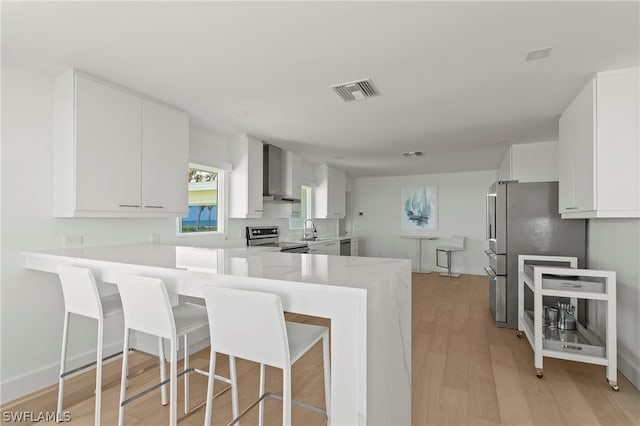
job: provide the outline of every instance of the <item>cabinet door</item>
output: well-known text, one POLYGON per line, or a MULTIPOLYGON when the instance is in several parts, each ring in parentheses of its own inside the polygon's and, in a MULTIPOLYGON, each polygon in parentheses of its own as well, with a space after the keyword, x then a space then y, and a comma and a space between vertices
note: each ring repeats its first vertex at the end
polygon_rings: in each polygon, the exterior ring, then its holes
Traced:
POLYGON ((75 209, 82 211, 102 211, 106 212, 139 211, 141 204, 141 186, 140 175, 141 153, 140 141, 141 123, 141 103, 140 98, 115 88, 78 75, 75 81, 75 161, 76 173, 75 177, 76 197, 75 209))
POLYGON ((188 200, 188 118, 186 114, 163 104, 143 99, 142 114, 142 210, 151 213, 168 214, 173 213, 179 216, 186 215, 188 200))
POLYGON ((302 175, 303 171, 302 166, 302 159, 300 155, 290 151, 284 151, 283 161, 284 167, 283 166, 282 180, 284 183, 284 195, 298 199, 301 197, 302 175))
POLYGON ((595 159, 594 155, 595 149, 595 112, 595 85, 593 79, 578 96, 575 101, 576 112, 579 119, 576 124, 574 137, 572 139, 572 152, 574 164, 574 197, 575 211, 588 211, 595 210, 595 159))
POLYGON ((263 146, 262 142, 249 136, 247 145, 248 157, 248 186, 247 190, 248 202, 248 217, 261 217, 263 209, 263 146))
POLYGON ((597 209, 603 211, 616 211, 622 216, 628 213, 640 211, 640 169, 639 165, 640 155, 640 135, 639 131, 640 103, 640 75, 637 69, 597 77, 597 143, 596 147, 597 161, 597 209))
POLYGON ((592 80, 579 94, 561 116, 559 127, 560 142, 559 151, 559 207, 560 213, 569 213, 594 210, 594 156, 593 152, 594 136, 594 85, 592 80))
POLYGON ((346 206, 346 176, 344 172, 340 170, 329 168, 328 179, 328 188, 327 217, 337 218, 345 216, 346 206))

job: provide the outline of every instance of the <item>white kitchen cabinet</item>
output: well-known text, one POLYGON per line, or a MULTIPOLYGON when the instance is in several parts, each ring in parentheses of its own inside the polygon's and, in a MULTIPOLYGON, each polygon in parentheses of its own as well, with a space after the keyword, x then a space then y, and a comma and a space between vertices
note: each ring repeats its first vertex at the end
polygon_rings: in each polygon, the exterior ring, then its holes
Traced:
POLYGON ((185 175, 188 165, 188 117, 184 112, 148 100, 139 94, 71 69, 56 80, 54 87, 54 216, 59 217, 128 217, 151 216, 179 216, 187 212, 187 189, 185 175), (144 208, 145 203, 154 207, 144 208))
POLYGON ((231 152, 233 168, 230 178, 229 212, 230 218, 261 218, 263 211, 263 142, 254 137, 246 135, 242 135, 234 140, 231 146, 231 152))
POLYGON ((171 213, 181 217, 186 214, 188 202, 188 181, 187 176, 188 160, 188 139, 189 127, 187 114, 177 114, 175 110, 163 104, 144 99, 142 105, 142 209, 146 212, 158 212, 171 213))
POLYGON ((316 167, 316 181, 314 211, 314 218, 344 218, 346 213, 346 174, 342 171, 334 168, 326 164, 323 164, 316 167))
POLYGON ((310 254, 316 254, 333 255, 340 256, 340 240, 336 238, 337 239, 333 239, 325 241, 318 241, 308 242, 310 254))
POLYGON ((541 142, 511 145, 498 169, 498 181, 504 181, 515 180, 519 182, 543 182, 558 181, 558 141, 551 141, 549 142, 541 142))
POLYGON ((597 218, 640 217, 640 76, 639 67, 599 73, 586 85, 561 116, 559 130, 560 139, 559 154, 559 209, 563 218, 597 218))
POLYGON ((350 245, 350 251, 351 251, 350 255, 353 256, 358 256, 359 251, 358 248, 358 239, 356 238, 351 238, 350 245))
POLYGON ((283 151, 283 175, 282 177, 284 185, 284 195, 291 198, 300 199, 301 197, 301 191, 303 170, 302 157, 297 153, 290 151, 283 151))

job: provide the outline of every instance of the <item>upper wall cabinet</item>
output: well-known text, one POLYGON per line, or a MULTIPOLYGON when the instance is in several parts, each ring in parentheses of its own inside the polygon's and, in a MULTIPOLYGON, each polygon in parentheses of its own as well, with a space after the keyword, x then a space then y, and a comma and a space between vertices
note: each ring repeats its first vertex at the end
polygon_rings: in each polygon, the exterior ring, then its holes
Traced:
POLYGON ((282 179, 284 188, 284 195, 291 198, 300 199, 301 195, 302 177, 303 172, 302 157, 298 154, 291 151, 283 151, 283 162, 282 179))
POLYGON ((342 171, 334 168, 325 164, 316 166, 316 181, 317 185, 315 191, 314 218, 344 218, 346 213, 346 174, 342 171))
POLYGON ((558 141, 552 141, 550 142, 542 142, 512 145, 505 156, 498 170, 498 180, 502 181, 515 180, 522 182, 543 182, 558 181, 558 141))
POLYGON ((230 149, 232 158, 233 168, 230 178, 229 212, 230 218, 261 218, 263 213, 263 142, 254 137, 246 135, 243 135, 233 140, 230 149))
POLYGON ((54 216, 59 217, 146 217, 181 216, 187 213, 187 182, 185 177, 188 166, 188 117, 186 113, 85 74, 72 70, 57 78, 54 87, 54 216))
POLYGON ((563 218, 605 218, 640 217, 640 83, 640 68, 631 68, 597 74, 578 95, 561 116, 559 126, 560 143, 559 150, 559 208, 563 218))

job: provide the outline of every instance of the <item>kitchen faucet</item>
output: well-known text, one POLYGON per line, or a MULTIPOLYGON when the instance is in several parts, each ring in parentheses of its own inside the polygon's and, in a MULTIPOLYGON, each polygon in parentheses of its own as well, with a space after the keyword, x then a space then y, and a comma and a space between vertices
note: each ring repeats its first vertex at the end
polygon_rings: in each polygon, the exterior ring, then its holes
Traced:
POLYGON ((303 225, 303 235, 302 240, 313 240, 317 239, 317 231, 315 225, 311 219, 306 219, 303 225), (307 233, 307 222, 310 222, 311 224, 312 229, 312 233, 307 233))

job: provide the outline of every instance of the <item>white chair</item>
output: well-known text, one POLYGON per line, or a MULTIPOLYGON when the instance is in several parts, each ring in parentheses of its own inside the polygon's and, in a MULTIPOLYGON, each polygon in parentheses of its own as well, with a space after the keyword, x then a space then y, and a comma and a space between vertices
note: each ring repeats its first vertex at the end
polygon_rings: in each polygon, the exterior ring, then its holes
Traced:
POLYGON ((72 374, 77 373, 96 364, 95 415, 95 424, 99 426, 101 415, 102 363, 106 360, 118 356, 120 352, 103 358, 103 341, 104 319, 122 313, 122 307, 119 295, 115 294, 101 298, 92 272, 86 268, 67 266, 59 266, 58 273, 63 293, 65 308, 60 368, 56 421, 60 423, 62 416, 65 378, 72 374), (90 363, 65 372, 69 325, 71 314, 79 315, 97 320, 98 325, 96 361, 90 363))
MULTIPOLYGON (((124 342, 120 397, 119 419, 117 424, 124 425, 124 408, 126 404, 159 387, 165 388, 168 380, 170 389, 170 425, 177 425, 177 365, 178 339, 184 336, 184 368, 180 375, 184 375, 185 399, 184 412, 189 413, 189 373, 194 372, 207 375, 209 373, 189 367, 188 338, 189 333, 208 326, 207 312, 204 306, 191 303, 184 303, 172 308, 166 289, 162 280, 155 278, 128 276, 120 279, 118 283, 124 314, 124 342), (128 353, 131 330, 135 330, 165 339, 170 340, 170 376, 167 381, 163 361, 161 365, 161 382, 125 400, 126 395, 128 364, 128 353)), ((232 380, 219 376, 214 377, 231 385, 233 390, 237 389, 235 378, 235 369, 232 368, 232 380)), ((159 349, 161 358, 165 360, 164 347, 160 339, 159 349)), ((234 415, 237 415, 237 397, 233 402, 234 415)))
MULTIPOLYGON (((215 372, 216 353, 222 353, 260 363, 260 380, 259 399, 242 412, 241 416, 259 403, 259 425, 264 424, 264 400, 267 396, 283 400, 283 425, 291 425, 291 403, 323 413, 327 416, 327 423, 331 425, 330 396, 330 376, 328 331, 326 327, 289 322, 285 322, 281 299, 275 294, 210 286, 203 289, 209 318, 211 341, 211 353, 209 371, 215 372), (326 409, 297 401, 291 399, 291 366, 305 353, 321 339, 323 344, 324 384, 326 409), (283 369, 283 396, 265 392, 265 364, 283 369)), ((209 375, 205 421, 205 425, 210 425, 213 405, 213 390, 214 382, 209 375)), ((234 417, 233 423, 237 423, 241 417, 234 417)))
POLYGON ((451 237, 449 245, 439 246, 436 249, 436 265, 439 267, 447 268, 447 272, 440 273, 441 276, 452 277, 460 277, 460 273, 456 273, 452 272, 452 263, 451 259, 452 255, 452 252, 464 250, 465 236, 455 236, 455 235, 451 237), (446 259, 446 264, 440 264, 440 260, 441 254, 444 254, 446 259))

